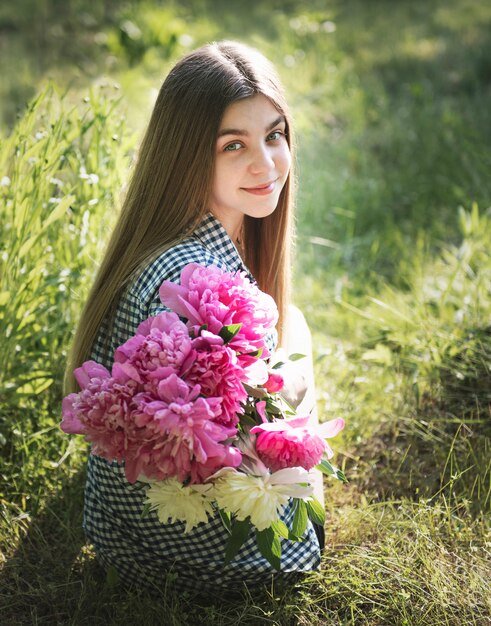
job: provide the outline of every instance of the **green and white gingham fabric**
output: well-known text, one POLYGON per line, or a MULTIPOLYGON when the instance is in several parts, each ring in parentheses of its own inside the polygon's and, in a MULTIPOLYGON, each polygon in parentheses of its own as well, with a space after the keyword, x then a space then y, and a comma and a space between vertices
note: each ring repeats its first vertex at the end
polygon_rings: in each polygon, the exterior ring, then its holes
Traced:
MULTIPOLYGON (((129 484, 125 478, 123 466, 91 455, 89 459, 85 494, 84 527, 87 537, 93 544, 100 562, 107 568, 111 566, 116 569, 123 584, 143 587, 162 588, 170 584, 176 591, 210 593, 239 591, 245 583, 250 589, 270 584, 273 577, 277 583, 296 579, 300 573, 318 569, 320 565, 319 542, 310 521, 303 541, 294 543, 282 538, 281 572, 276 572, 257 550, 253 532, 229 565, 223 566, 224 547, 229 537, 218 516, 196 527, 189 534, 184 534, 184 523, 161 523, 154 512, 142 517, 145 488, 142 483, 129 484)), ((114 350, 132 336, 143 320, 166 309, 159 300, 158 290, 164 280, 179 281, 182 268, 190 262, 217 266, 228 271, 247 270, 231 240, 220 222, 209 214, 191 236, 164 252, 145 269, 121 299, 116 313, 111 337, 107 343, 104 325, 93 347, 91 358, 111 369, 114 350)), ((288 504, 281 519, 290 527, 293 517, 293 506, 288 504)), ((270 348, 274 346, 276 338, 272 336, 270 348)))

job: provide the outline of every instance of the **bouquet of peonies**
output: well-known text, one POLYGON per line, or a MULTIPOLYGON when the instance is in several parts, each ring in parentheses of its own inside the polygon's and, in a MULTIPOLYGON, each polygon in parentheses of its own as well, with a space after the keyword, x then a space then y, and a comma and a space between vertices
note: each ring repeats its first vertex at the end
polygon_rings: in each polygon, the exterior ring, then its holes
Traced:
POLYGON ((225 556, 227 563, 234 557, 254 526, 259 550, 279 570, 281 559, 280 536, 293 541, 301 540, 309 518, 323 524, 325 511, 313 495, 311 469, 316 468, 343 481, 345 476, 328 462, 333 454, 325 439, 336 435, 345 425, 341 418, 316 426, 309 425, 309 416, 298 416, 282 397, 283 379, 279 373, 282 362, 270 367, 266 336, 273 331, 279 315, 274 300, 251 283, 244 272, 228 273, 218 268, 189 264, 182 270, 180 285, 165 280, 159 291, 162 302, 172 312, 163 312, 141 323, 136 334, 116 350, 111 372, 93 360, 85 363, 73 373, 82 391, 63 398, 61 427, 66 433, 81 434, 92 444, 92 454, 124 464, 126 478, 131 483, 142 481, 147 489, 144 513, 154 509, 161 523, 183 521, 186 533, 218 513, 230 535, 225 556), (295 513, 290 529, 279 518, 290 497, 295 499, 295 513))

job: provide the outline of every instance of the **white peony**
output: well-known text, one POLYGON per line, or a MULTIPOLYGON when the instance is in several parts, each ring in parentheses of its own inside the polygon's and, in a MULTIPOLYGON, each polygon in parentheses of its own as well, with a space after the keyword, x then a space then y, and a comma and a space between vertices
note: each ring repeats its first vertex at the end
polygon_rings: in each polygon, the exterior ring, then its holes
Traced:
POLYGON ((213 507, 208 495, 212 489, 212 485, 195 485, 185 486, 173 477, 163 481, 148 481, 150 485, 145 503, 149 505, 151 510, 156 510, 159 521, 163 523, 180 521, 186 523, 184 532, 188 533, 197 525, 208 521, 208 516, 214 515, 213 507))
POLYGON ((256 476, 232 470, 222 471, 215 481, 213 495, 219 507, 231 513, 236 514, 238 520, 244 520, 249 516, 253 525, 260 531, 270 527, 273 522, 277 521, 290 497, 296 497, 305 499, 311 496, 314 488, 309 484, 309 474, 302 468, 289 468, 260 476, 256 476))

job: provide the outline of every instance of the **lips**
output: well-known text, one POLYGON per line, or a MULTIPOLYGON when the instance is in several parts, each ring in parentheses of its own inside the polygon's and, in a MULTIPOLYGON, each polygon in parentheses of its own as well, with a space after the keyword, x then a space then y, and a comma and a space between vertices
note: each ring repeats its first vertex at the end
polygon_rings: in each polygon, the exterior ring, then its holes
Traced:
POLYGON ((276 179, 275 180, 259 185, 252 187, 241 187, 242 190, 255 195, 267 195, 273 192, 275 187, 276 179))

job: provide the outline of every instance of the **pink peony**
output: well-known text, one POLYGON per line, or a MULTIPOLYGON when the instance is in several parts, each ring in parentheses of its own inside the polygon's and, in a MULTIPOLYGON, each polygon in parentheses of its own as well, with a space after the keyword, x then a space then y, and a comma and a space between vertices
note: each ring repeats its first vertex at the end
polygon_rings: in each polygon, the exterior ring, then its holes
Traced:
POLYGON ((93 379, 98 379, 102 380, 110 377, 109 371, 103 366, 94 361, 87 361, 82 364, 82 366, 74 370, 74 376, 81 389, 85 389, 93 379))
POLYGON ((233 426, 226 426, 212 421, 221 415, 221 398, 200 398, 200 387, 196 384, 192 389, 174 374, 158 383, 158 398, 146 392, 136 393, 138 386, 131 378, 124 386, 111 378, 95 378, 85 383, 85 387, 80 393, 67 396, 63 402, 63 419, 61 427, 67 433, 83 434, 92 444, 92 452, 108 460, 125 461, 125 474, 129 482, 135 482, 141 473, 150 478, 176 477, 181 481, 201 482, 222 467, 236 467, 241 463, 242 456, 239 450, 223 443, 237 432, 233 426))
POLYGON ((268 332, 274 328, 278 318, 278 312, 273 299, 262 291, 247 278, 245 272, 228 273, 215 266, 206 267, 192 263, 182 269, 179 285, 165 280, 159 291, 163 304, 187 319, 191 327, 205 325, 209 331, 217 336, 224 325, 241 324, 240 330, 228 345, 238 353, 249 353, 263 349, 263 358, 269 355, 265 343, 265 338, 268 332))
POLYGON ((240 404, 248 398, 242 382, 246 377, 244 371, 238 361, 236 353, 224 343, 223 339, 206 331, 202 331, 201 335, 193 340, 192 344, 195 355, 195 359, 185 378, 188 385, 199 384, 203 395, 209 397, 218 397, 222 399, 220 414, 212 420, 227 426, 235 426, 239 420, 238 413, 243 413, 244 409, 240 404))
POLYGON ((61 423, 61 429, 68 433, 85 435, 86 439, 92 443, 92 452, 97 455, 110 460, 116 459, 119 463, 124 460, 128 443, 126 434, 128 414, 136 389, 136 385, 132 380, 127 384, 121 385, 108 376, 107 378, 94 378, 84 383, 84 389, 77 394, 71 394, 64 399, 62 405, 63 419, 61 423))
POLYGON ((103 366, 93 361, 85 361, 80 368, 74 369, 74 376, 82 391, 89 389, 87 393, 83 394, 72 393, 65 397, 62 402, 62 413, 63 417, 60 427, 63 431, 69 434, 85 434, 86 429, 84 421, 84 410, 80 405, 82 395, 84 396, 84 400, 87 404, 87 410, 91 410, 89 399, 96 393, 101 396, 92 400, 95 407, 99 401, 105 402, 100 394, 104 394, 103 387, 107 386, 110 375, 109 371, 103 366))
POLYGON ((200 385, 195 385, 192 389, 183 381, 173 374, 166 379, 160 381, 158 387, 159 400, 152 400, 144 393, 135 398, 136 407, 131 416, 131 431, 128 436, 129 444, 126 456, 126 475, 129 482, 134 482, 141 473, 150 478, 164 479, 175 476, 181 481, 201 482, 222 467, 237 467, 241 461, 241 452, 223 443, 237 432, 235 428, 224 426, 214 421, 221 413, 221 398, 200 398, 200 385))
POLYGON ((160 380, 165 378, 172 374, 182 375, 190 366, 194 357, 188 329, 175 313, 169 312, 164 312, 143 322, 138 328, 137 333, 115 351, 115 360, 112 370, 112 376, 121 382, 131 379, 144 386, 145 390, 155 390, 160 380))
POLYGON ((274 393, 278 392, 282 390, 284 386, 284 380, 281 375, 270 372, 267 381, 262 386, 270 393, 274 393))
POLYGON ((285 468, 300 467, 309 470, 320 462, 325 452, 328 458, 332 458, 333 452, 324 439, 333 437, 343 429, 345 420, 337 419, 318 425, 308 425, 309 416, 282 419, 272 422, 264 423, 254 427, 249 431, 253 434, 259 433, 256 440, 256 450, 261 460, 273 471, 285 468))

